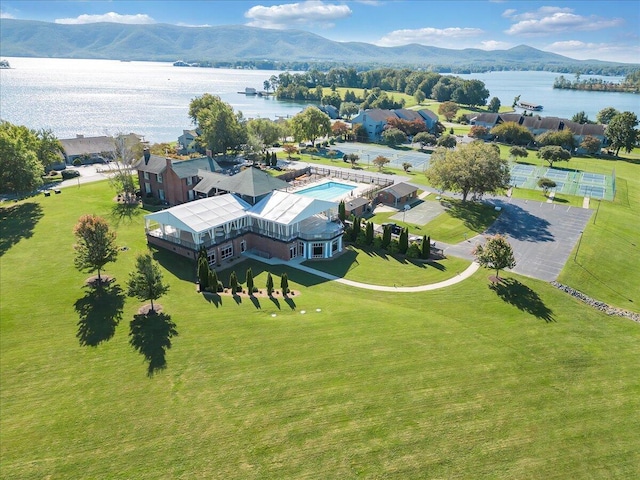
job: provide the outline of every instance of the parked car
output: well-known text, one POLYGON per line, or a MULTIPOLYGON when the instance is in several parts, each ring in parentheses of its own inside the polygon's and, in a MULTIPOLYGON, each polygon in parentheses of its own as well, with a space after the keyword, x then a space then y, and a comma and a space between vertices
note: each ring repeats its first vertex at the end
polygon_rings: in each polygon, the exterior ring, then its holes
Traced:
POLYGON ((393 235, 400 235, 402 229, 403 228, 394 223, 384 223, 383 225, 382 223, 383 230, 386 226, 390 226, 391 227, 391 231, 393 235))

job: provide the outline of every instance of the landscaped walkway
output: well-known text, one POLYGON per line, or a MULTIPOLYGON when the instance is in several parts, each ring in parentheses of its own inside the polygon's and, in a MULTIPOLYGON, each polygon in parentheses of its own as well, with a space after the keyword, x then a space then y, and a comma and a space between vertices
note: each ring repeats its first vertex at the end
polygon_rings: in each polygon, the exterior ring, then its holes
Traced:
POLYGON ((384 286, 368 284, 349 280, 317 270, 301 264, 305 260, 301 258, 288 261, 275 258, 267 259, 253 254, 249 252, 244 252, 243 256, 271 265, 282 265, 298 269, 307 273, 314 275, 333 281, 358 288, 377 291, 407 293, 429 291, 447 287, 459 283, 473 275, 479 269, 479 265, 475 261, 464 271, 449 279, 436 283, 432 284, 408 287, 384 286))

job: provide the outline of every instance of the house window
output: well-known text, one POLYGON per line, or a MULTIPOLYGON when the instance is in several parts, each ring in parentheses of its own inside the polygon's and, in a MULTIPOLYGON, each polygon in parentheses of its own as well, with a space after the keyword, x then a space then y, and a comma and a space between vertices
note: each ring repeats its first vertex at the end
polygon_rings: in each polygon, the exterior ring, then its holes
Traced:
POLYGON ((190 186, 191 185, 193 184, 193 177, 190 176, 186 178, 186 184, 190 186))
POLYGON ((332 242, 331 249, 333 255, 338 249, 338 240, 335 240, 332 242))
POLYGON ((323 258, 324 256, 324 243, 313 243, 312 246, 312 258, 323 258))
POLYGON ((209 265, 211 265, 215 264, 215 251, 211 251, 213 252, 208 253, 207 258, 209 265))
POLYGON ((221 247, 220 254, 221 260, 224 260, 229 258, 233 256, 233 248, 232 244, 228 244, 228 245, 221 247))
POLYGON ((152 192, 151 186, 150 183, 146 183, 144 184, 145 188, 145 193, 147 194, 151 194, 152 192))
POLYGON ((146 172, 146 170, 143 174, 143 176, 145 180, 149 180, 149 172, 146 172))
POLYGON ((161 173, 160 173, 158 174, 157 175, 157 182, 159 183, 163 183, 163 178, 161 173))
POLYGON ((246 250, 246 241, 244 240, 242 240, 240 244, 241 250, 241 252, 245 252, 246 250))
POLYGON ((188 200, 190 200, 190 201, 195 199, 195 192, 193 190, 189 190, 188 193, 188 200))
POLYGON ((297 252, 299 256, 304 256, 305 246, 304 242, 300 241, 299 240, 298 245, 297 252))
POLYGON ((295 243, 293 246, 292 244, 289 248, 290 259, 292 259, 296 257, 297 255, 297 249, 295 243))
POLYGON ((163 201, 165 200, 165 193, 163 189, 159 189, 158 192, 159 199, 163 201))

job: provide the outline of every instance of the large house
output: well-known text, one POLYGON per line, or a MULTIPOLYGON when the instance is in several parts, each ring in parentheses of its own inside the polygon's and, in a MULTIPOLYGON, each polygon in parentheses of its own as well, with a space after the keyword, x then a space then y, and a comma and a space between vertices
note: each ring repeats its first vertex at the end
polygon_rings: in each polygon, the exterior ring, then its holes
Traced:
POLYGON ((200 181, 202 172, 220 172, 220 167, 215 160, 207 156, 188 160, 178 161, 160 156, 150 154, 149 150, 145 150, 142 158, 132 167, 138 170, 139 185, 144 196, 148 198, 153 197, 164 203, 171 205, 181 204, 196 199, 194 188, 200 181))
POLYGON ((252 205, 256 204, 260 200, 273 191, 287 189, 290 185, 285 181, 272 176, 258 168, 250 167, 232 176, 206 171, 200 171, 198 175, 202 178, 193 189, 197 198, 204 198, 217 195, 224 193, 233 193, 252 205))
POLYGON ((538 115, 529 116, 516 113, 507 113, 503 114, 493 113, 482 113, 470 116, 470 124, 475 125, 482 126, 490 130, 494 127, 503 123, 510 122, 514 122, 525 127, 535 136, 539 135, 548 131, 557 131, 570 130, 573 134, 576 146, 576 153, 584 153, 580 145, 586 136, 592 136, 600 141, 601 146, 605 146, 608 142, 606 136, 605 125, 595 124, 582 124, 566 119, 555 117, 545 117, 538 115))
POLYGON ((437 131, 438 118, 436 114, 427 109, 418 110, 400 109, 393 110, 383 109, 368 109, 362 111, 355 117, 351 121, 352 124, 362 124, 366 131, 370 141, 377 142, 381 140, 383 131, 387 124, 389 118, 397 118, 409 121, 419 121, 424 123, 427 131, 434 133, 437 131))
POLYGON ((117 150, 116 142, 123 142, 127 148, 133 148, 142 141, 141 137, 133 133, 125 135, 119 135, 116 137, 106 136, 86 137, 83 135, 78 135, 74 138, 66 139, 60 139, 63 151, 64 161, 67 165, 71 165, 78 159, 82 164, 101 163, 114 160, 117 154, 117 150))
POLYGON ((210 264, 219 266, 228 260, 239 257, 246 250, 267 258, 275 257, 285 260, 301 257, 305 259, 319 259, 330 258, 343 250, 343 227, 337 216, 337 203, 313 198, 299 194, 274 191, 253 206, 231 193, 200 199, 150 214, 145 216, 145 229, 148 243, 174 252, 189 258, 196 259, 201 248, 206 248, 210 264))

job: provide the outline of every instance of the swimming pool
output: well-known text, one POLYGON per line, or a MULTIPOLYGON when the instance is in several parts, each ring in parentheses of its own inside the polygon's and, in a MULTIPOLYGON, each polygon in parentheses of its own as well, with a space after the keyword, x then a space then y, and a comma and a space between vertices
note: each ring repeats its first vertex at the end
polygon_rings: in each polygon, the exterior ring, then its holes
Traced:
POLYGON ((323 200, 335 200, 345 195, 356 188, 355 186, 337 182, 330 181, 294 192, 295 193, 323 200))

